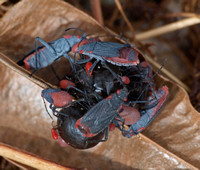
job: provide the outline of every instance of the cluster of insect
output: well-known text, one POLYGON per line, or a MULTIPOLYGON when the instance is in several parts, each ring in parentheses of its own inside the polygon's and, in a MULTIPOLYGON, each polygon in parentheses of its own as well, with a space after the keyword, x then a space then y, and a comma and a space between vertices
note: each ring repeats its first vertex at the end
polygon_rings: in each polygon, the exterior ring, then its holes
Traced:
POLYGON ((152 72, 150 65, 146 62, 141 52, 135 48, 131 47, 128 43, 124 44, 113 42, 109 42, 101 41, 98 37, 90 38, 82 31, 81 35, 76 35, 64 36, 57 40, 48 43, 37 36, 35 43, 36 48, 17 63, 24 66, 28 70, 38 70, 52 64, 56 60, 63 56, 69 60, 72 69, 70 73, 66 73, 66 75, 60 82, 60 88, 56 89, 50 88, 42 90, 42 97, 48 102, 53 115, 57 118, 57 123, 52 129, 52 137, 57 140, 59 136, 68 144, 75 148, 82 149, 87 149, 107 140, 109 132, 115 128, 119 129, 124 137, 129 138, 136 135, 144 130, 159 112, 166 100, 168 95, 168 87, 164 86, 156 90, 155 84, 153 80, 155 76, 152 72), (75 59, 75 54, 79 54, 79 59, 75 59), (72 52, 74 56, 70 57, 68 52, 72 52), (38 47, 37 43, 38 41, 43 45, 38 47))

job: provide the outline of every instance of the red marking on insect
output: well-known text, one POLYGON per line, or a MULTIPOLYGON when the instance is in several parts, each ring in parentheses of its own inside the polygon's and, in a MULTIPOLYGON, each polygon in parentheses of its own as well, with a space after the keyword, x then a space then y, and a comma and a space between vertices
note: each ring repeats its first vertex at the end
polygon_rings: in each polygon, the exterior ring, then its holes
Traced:
POLYGON ((70 145, 68 144, 59 136, 58 139, 58 143, 59 143, 61 147, 66 147, 70 145))
POLYGON ((30 66, 27 60, 29 60, 29 58, 30 58, 34 55, 31 55, 24 60, 24 65, 25 69, 30 70, 30 66))
MULTIPOLYGON (((85 69, 88 75, 88 73, 92 65, 92 63, 90 62, 88 62, 85 67, 85 69)), ((90 73, 90 77, 92 74, 92 70, 90 73)))
MULTIPOLYGON (((24 65, 25 69, 30 70, 31 68, 29 63, 28 62, 29 59, 36 55, 36 51, 35 53, 34 51, 32 54, 25 58, 23 62, 24 62, 24 65)), ((43 50, 47 47, 44 47, 40 48, 37 52, 39 53, 41 53, 39 52, 43 50)), ((36 64, 35 63, 34 64, 32 60, 32 65, 36 64)))
POLYGON ((63 37, 66 39, 71 38, 73 36, 71 35, 64 35, 63 37))
POLYGON ((119 63, 123 65, 124 64, 128 64, 135 65, 139 64, 139 61, 129 61, 126 59, 122 59, 118 57, 111 57, 113 58, 109 57, 105 57, 105 59, 109 60, 115 63, 119 63))
POLYGON ((115 125, 112 123, 110 123, 109 126, 109 131, 114 131, 115 129, 115 125))
POLYGON ((112 95, 109 96, 105 99, 108 100, 112 98, 114 96, 112 95))
POLYGON ((52 138, 55 140, 57 140, 59 136, 57 133, 55 128, 52 128, 51 130, 52 138))
POLYGON ((80 120, 79 118, 75 124, 75 127, 84 135, 82 136, 88 137, 92 137, 97 135, 98 134, 94 134, 90 133, 90 129, 86 126, 82 124, 81 123, 81 117, 80 120))
POLYGON ((135 49, 127 47, 124 47, 119 50, 120 55, 116 57, 105 57, 105 59, 115 63, 119 63, 121 65, 136 65, 140 63, 139 59, 138 58, 139 51, 138 53, 135 49))
POLYGON ((72 51, 73 53, 77 52, 78 48, 81 46, 86 44, 90 42, 88 39, 83 39, 82 41, 77 43, 72 47, 72 51))
POLYGON ((144 61, 140 63, 140 66, 147 68, 149 65, 147 61, 144 61))
POLYGON ((81 55, 84 51, 85 50, 80 50, 79 52, 81 55))
POLYGON ((122 108, 123 108, 122 112, 119 113, 119 114, 122 118, 123 120, 124 118, 124 124, 127 125, 131 125, 137 122, 140 118, 140 112, 136 109, 135 108, 123 105, 122 108))
POLYGON ((72 82, 68 80, 61 80, 59 84, 61 88, 65 89, 69 86, 71 86, 75 87, 75 84, 72 82))
POLYGON ((139 132, 145 129, 145 127, 141 127, 141 128, 136 131, 139 132))
POLYGON ((134 131, 132 130, 131 130, 129 135, 132 136, 136 135, 134 131))
POLYGON ((68 144, 59 136, 58 135, 58 140, 57 140, 61 147, 66 147, 70 145, 68 144))
POLYGON ((130 83, 130 79, 126 76, 122 76, 121 79, 125 84, 129 84, 130 83))
POLYGON ((92 53, 94 51, 87 51, 87 53, 92 53))
MULTIPOLYGON (((72 48, 72 51, 73 53, 78 52, 78 48, 82 46, 90 43, 96 41, 101 41, 97 38, 94 38, 90 39, 84 39, 80 42, 76 43, 72 48)), ((79 52, 80 54, 80 51, 79 52)))
POLYGON ((61 91, 59 92, 51 93, 51 96, 53 100, 53 104, 57 107, 62 107, 72 102, 72 96, 68 93, 65 91, 61 91))
POLYGON ((78 119, 76 123, 75 122, 75 126, 78 130, 78 127, 81 123, 81 119, 78 119))
POLYGON ((121 105, 118 110, 118 114, 119 113, 123 111, 122 105, 121 105))
POLYGON ((121 93, 120 92, 119 88, 117 91, 117 94, 121 93))
POLYGON ((139 53, 136 49, 128 47, 124 47, 119 50, 120 56, 120 58, 128 59, 130 61, 139 61, 138 58, 139 53))
POLYGON ((86 133, 88 134, 83 134, 84 136, 89 138, 92 137, 96 136, 98 134, 86 133))

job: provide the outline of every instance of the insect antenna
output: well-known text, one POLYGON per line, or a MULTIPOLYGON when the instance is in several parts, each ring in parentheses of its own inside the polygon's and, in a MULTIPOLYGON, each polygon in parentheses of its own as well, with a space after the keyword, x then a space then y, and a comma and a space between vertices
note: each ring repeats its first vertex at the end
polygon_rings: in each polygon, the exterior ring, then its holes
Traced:
MULTIPOLYGON (((111 35, 103 35, 109 37, 114 37, 119 38, 119 39, 124 41, 125 43, 130 45, 131 46, 129 42, 128 44, 128 40, 122 35, 122 32, 120 32, 120 35, 114 35, 113 32, 112 32, 107 28, 104 26, 105 30, 111 35)), ((100 35, 100 37, 101 37, 101 36, 100 35)), ((102 35, 102 37, 103 37, 103 36, 102 35)))

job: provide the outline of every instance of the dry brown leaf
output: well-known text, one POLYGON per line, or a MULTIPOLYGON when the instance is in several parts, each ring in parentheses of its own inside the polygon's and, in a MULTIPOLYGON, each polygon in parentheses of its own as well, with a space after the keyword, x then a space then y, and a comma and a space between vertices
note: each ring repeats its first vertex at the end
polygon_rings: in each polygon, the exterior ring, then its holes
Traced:
MULTIPOLYGON (((71 27, 76 27, 84 30, 88 33, 94 33, 105 34, 105 29, 89 16, 68 4, 62 1, 56 0, 37 0, 33 1, 23 0, 15 6, 4 16, 0 22, 0 61, 5 63, 0 65, 0 75, 1 79, 0 86, 1 92, 0 101, 1 105, 0 136, 0 141, 35 154, 63 165, 80 168, 97 169, 95 168, 112 169, 124 169, 139 168, 143 169, 152 168, 186 168, 193 169, 196 167, 200 168, 200 141, 199 132, 200 116, 198 112, 194 110, 190 103, 187 93, 181 88, 162 78, 157 77, 156 81, 158 85, 168 84, 169 90, 169 98, 163 109, 144 132, 144 133, 129 139, 123 137, 118 130, 110 133, 108 141, 88 150, 77 150, 70 147, 63 148, 53 141, 50 136, 51 121, 45 110, 40 95, 41 89, 45 86, 40 79, 29 77, 26 71, 15 65, 14 63, 34 48, 34 41, 35 37, 39 36, 48 42, 59 38, 65 34, 65 29, 71 27), (35 81, 40 87, 30 81, 35 81), (28 76, 29 80, 23 76, 28 76)), ((52 85, 57 85, 57 79, 48 67, 37 74, 41 78, 47 81, 52 85)), ((55 68, 59 71, 60 76, 66 73, 68 64, 65 59, 55 64, 55 68), (63 63, 59 68, 58 63, 63 63)), ((76 33, 72 31, 71 34, 76 33)))

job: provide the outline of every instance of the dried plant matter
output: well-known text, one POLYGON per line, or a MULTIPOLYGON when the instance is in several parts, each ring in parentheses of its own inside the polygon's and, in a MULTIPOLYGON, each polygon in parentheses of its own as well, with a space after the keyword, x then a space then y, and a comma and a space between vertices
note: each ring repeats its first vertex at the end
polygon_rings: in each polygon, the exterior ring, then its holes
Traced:
MULTIPOLYGON (((48 68, 37 74, 38 78, 29 77, 27 72, 16 65, 16 61, 34 48, 34 41, 35 37, 40 36, 47 42, 57 39, 65 34, 65 29, 71 27, 78 27, 89 33, 107 34, 104 28, 88 15, 68 4, 62 1, 56 0, 37 0, 33 1, 23 0, 8 11, 0 21, 0 61, 4 63, 0 65, 0 75, 1 79, 0 86, 1 92, 0 101, 1 105, 0 136, 0 141, 37 155, 60 164, 73 167, 93 169, 97 168, 110 169, 121 169, 142 168, 140 169, 154 168, 158 169, 165 168, 186 168, 191 169, 200 168, 200 150, 199 143, 200 119, 199 114, 191 105, 188 95, 184 89, 165 79, 157 76, 156 81, 158 85, 166 84, 169 88, 169 96, 168 101, 163 109, 147 129, 141 134, 131 139, 127 139, 121 136, 120 132, 116 130, 111 133, 108 142, 100 144, 93 148, 86 151, 75 150, 69 147, 65 148, 61 148, 57 143, 53 143, 50 138, 50 131, 51 121, 45 112, 42 101, 40 97, 41 88, 30 81, 34 81, 42 87, 46 87, 43 82, 46 81, 52 86, 56 85, 55 76, 48 68)), ((68 64, 65 60, 61 60, 62 68, 55 64, 55 67, 61 75, 66 71, 68 64)), ((77 32, 69 32, 72 34, 77 34, 77 32)))

